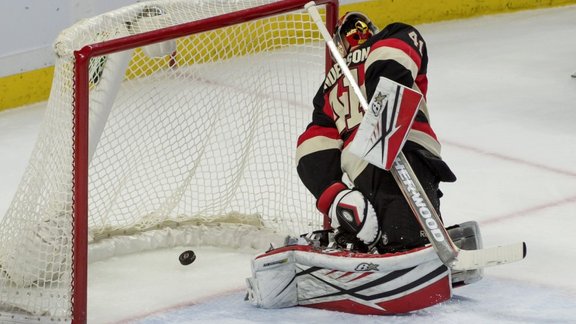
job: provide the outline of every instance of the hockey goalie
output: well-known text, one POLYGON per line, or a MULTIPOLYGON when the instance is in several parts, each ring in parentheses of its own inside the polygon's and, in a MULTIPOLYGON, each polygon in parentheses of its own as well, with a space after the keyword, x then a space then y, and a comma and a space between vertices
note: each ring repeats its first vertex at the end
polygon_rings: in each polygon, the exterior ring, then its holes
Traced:
MULTIPOLYGON (((452 182, 457 179, 440 155, 440 144, 431 126, 425 99, 427 88, 427 48, 421 35, 414 27, 400 23, 391 24, 380 31, 363 13, 351 12, 344 15, 338 22, 332 40, 362 92, 363 97, 370 100, 369 110, 364 108, 337 63, 330 69, 313 102, 314 106, 311 123, 299 137, 297 151, 297 170, 302 182, 317 199, 317 208, 325 217, 328 229, 286 241, 285 246, 271 250, 254 258, 252 266, 252 277, 248 279, 248 298, 254 305, 265 308, 287 307, 299 305, 362 314, 396 314, 409 312, 428 307, 450 299, 453 287, 474 282, 482 278, 482 270, 474 269, 457 271, 447 266, 430 243, 429 237, 390 170, 399 151, 405 155, 436 213, 440 214, 440 182, 452 182)), ((446 229, 456 247, 473 250, 481 248, 480 232, 474 221, 446 229)), ((432 233, 445 225, 425 219, 425 224, 432 233)))

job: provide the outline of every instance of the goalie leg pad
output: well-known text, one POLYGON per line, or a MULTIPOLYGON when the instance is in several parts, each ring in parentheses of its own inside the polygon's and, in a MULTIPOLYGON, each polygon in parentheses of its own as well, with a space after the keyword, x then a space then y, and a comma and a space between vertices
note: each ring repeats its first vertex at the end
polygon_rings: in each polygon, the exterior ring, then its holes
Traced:
POLYGON ((406 313, 432 306, 449 299, 452 295, 451 276, 449 269, 443 264, 431 247, 417 249, 398 254, 388 254, 384 255, 357 253, 332 249, 320 249, 307 245, 292 245, 273 250, 256 257, 252 263, 253 276, 247 280, 248 288, 247 298, 253 305, 264 308, 277 308, 297 305, 344 312, 369 315, 382 315, 406 313))

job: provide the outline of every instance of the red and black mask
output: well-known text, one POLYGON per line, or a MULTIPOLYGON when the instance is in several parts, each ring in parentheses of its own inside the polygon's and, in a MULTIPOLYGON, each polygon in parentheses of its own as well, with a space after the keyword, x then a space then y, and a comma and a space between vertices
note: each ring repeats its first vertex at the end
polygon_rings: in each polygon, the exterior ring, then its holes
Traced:
POLYGON ((334 38, 334 42, 340 53, 344 57, 352 50, 366 42, 371 37, 378 32, 377 28, 370 20, 367 16, 357 12, 347 12, 337 23, 334 38))

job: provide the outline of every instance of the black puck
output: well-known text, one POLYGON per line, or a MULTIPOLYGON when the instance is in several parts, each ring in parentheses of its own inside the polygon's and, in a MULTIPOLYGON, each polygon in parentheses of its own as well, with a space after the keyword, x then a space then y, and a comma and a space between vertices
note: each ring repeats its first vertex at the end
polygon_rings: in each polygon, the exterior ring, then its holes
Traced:
POLYGON ((180 254, 179 259, 180 263, 183 265, 188 265, 194 262, 196 258, 195 252, 191 250, 187 250, 180 254))

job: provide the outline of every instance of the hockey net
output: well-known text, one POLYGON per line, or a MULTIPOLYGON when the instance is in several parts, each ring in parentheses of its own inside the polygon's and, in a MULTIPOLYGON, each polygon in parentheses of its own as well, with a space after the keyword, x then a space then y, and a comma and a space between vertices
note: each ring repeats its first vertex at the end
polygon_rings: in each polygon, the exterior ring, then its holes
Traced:
MULTIPOLYGON (((297 136, 309 123, 312 99, 322 81, 326 65, 325 43, 303 7, 307 1, 295 0, 274 1, 264 0, 165 0, 143 2, 79 22, 61 33, 54 45, 57 58, 50 98, 39 138, 24 176, 12 202, 0 225, 0 321, 83 322, 86 318, 86 270, 88 261, 150 248, 184 245, 213 245, 256 246, 264 234, 297 234, 320 228, 323 219, 315 209, 314 200, 296 176, 294 157, 297 136), (109 242, 127 237, 131 243, 138 237, 142 243, 131 246, 109 242)), ((337 2, 318 1, 326 5, 326 20, 333 25, 337 9, 337 2)))

